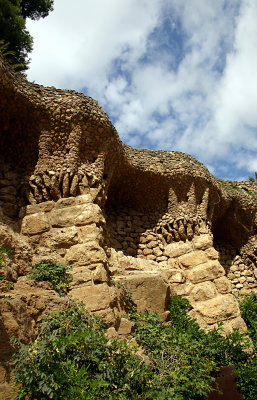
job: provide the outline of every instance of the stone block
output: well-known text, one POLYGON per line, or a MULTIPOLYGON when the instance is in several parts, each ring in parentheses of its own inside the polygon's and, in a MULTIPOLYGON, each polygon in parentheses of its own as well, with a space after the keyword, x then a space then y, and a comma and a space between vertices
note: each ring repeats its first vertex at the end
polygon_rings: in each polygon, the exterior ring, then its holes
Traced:
POLYGON ((240 333, 246 333, 247 331, 247 327, 242 317, 238 317, 231 320, 225 321, 223 323, 222 329, 221 331, 225 336, 233 332, 234 329, 238 329, 240 333))
POLYGON ((194 249, 199 250, 205 250, 213 246, 213 240, 211 236, 212 235, 207 234, 203 234, 199 236, 195 236, 192 241, 192 242, 194 249))
POLYGON ((34 235, 42 233, 48 231, 50 228, 49 222, 46 214, 42 212, 41 212, 26 216, 23 219, 21 229, 21 234, 28 235, 34 235))
POLYGON ((184 255, 180 256, 178 260, 185 268, 191 268, 204 263, 208 261, 209 259, 207 255, 206 255, 204 251, 198 250, 199 251, 194 251, 184 255))
POLYGON ((86 309, 91 312, 106 309, 109 307, 112 300, 112 297, 108 286, 105 282, 103 284, 87 286, 81 286, 77 288, 72 289, 69 293, 73 299, 77 299, 85 304, 86 309))
POLYGON ((192 299, 194 301, 204 301, 213 298, 217 295, 217 292, 215 286, 212 282, 203 282, 195 285, 190 293, 190 299, 192 299))
POLYGON ((125 318, 121 318, 120 321, 120 323, 118 329, 118 334, 123 335, 127 335, 131 333, 135 325, 135 323, 125 318))
POLYGON ((82 266, 83 267, 79 266, 77 267, 73 267, 71 272, 73 278, 70 284, 70 287, 71 289, 77 286, 85 285, 86 283, 91 284, 92 282, 92 274, 90 270, 86 267, 82 266))
POLYGON ((235 298, 232 294, 228 294, 224 295, 221 295, 209 300, 204 301, 195 303, 195 309, 206 322, 206 323, 211 324, 221 321, 223 321, 238 317, 240 313, 238 304, 235 298))
POLYGON ((114 277, 115 282, 121 282, 128 290, 131 294, 134 301, 137 305, 138 312, 143 312, 146 310, 151 310, 157 312, 161 314, 167 310, 170 293, 169 285, 165 282, 160 273, 152 272, 137 272, 129 275, 123 276, 118 276, 114 277))
POLYGON ((50 218, 50 222, 53 227, 61 227, 77 225, 80 226, 80 225, 99 224, 104 222, 101 210, 99 206, 95 204, 84 204, 52 210, 50 218))
POLYGON ((161 272, 162 276, 168 281, 171 283, 184 283, 186 279, 184 272, 182 270, 174 269, 163 269, 161 272))
POLYGON ((48 201, 38 204, 28 205, 26 208, 26 215, 29 215, 34 214, 40 212, 50 212, 54 207, 56 203, 53 201, 48 201))
POLYGON ((220 277, 224 275, 225 273, 224 269, 223 268, 219 262, 215 260, 211 261, 209 261, 200 265, 197 266, 187 271, 186 272, 187 277, 191 282, 195 283, 199 283, 205 281, 212 280, 220 277))
POLYGON ((231 282, 226 278, 228 277, 223 276, 219 278, 214 280, 215 285, 219 293, 223 294, 231 292, 232 287, 231 282))
POLYGON ((78 243, 78 235, 77 228, 73 226, 71 227, 59 228, 55 228, 51 230, 50 234, 48 236, 48 244, 49 246, 60 247, 70 247, 78 243))
POLYGON ((99 243, 95 241, 90 241, 92 242, 87 242, 83 244, 80 244, 73 246, 69 249, 67 251, 65 258, 65 262, 72 264, 81 265, 87 265, 103 263, 103 264, 107 263, 107 258, 106 254, 103 249, 100 247, 99 243))
POLYGON ((166 247, 164 250, 164 255, 171 258, 178 257, 182 255, 186 254, 192 251, 192 245, 188 242, 179 242, 177 243, 172 243, 166 246, 166 247))

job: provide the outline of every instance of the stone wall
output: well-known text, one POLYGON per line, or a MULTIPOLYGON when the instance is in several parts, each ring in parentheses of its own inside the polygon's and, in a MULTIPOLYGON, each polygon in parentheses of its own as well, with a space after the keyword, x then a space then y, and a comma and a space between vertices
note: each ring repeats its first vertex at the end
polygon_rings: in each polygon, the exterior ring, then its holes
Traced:
POLYGON ((169 318, 167 308, 170 296, 175 293, 188 297, 192 305, 191 315, 207 330, 212 329, 219 322, 224 322, 224 334, 237 326, 241 331, 246 328, 240 314, 236 295, 256 290, 256 238, 257 220, 256 181, 244 184, 221 181, 212 176, 205 167, 191 156, 178 152, 134 149, 121 143, 118 134, 108 117, 94 99, 72 91, 64 91, 27 82, 23 75, 16 75, 0 56, 0 246, 13 248, 13 254, 5 276, 14 283, 12 294, 17 300, 17 308, 0 304, 3 314, 0 338, 9 351, 3 368, 5 376, 10 355, 10 335, 14 332, 22 333, 25 329, 19 316, 24 314, 24 323, 30 332, 20 339, 26 341, 36 335, 38 323, 44 314, 64 305, 69 300, 60 298, 47 284, 37 284, 31 281, 29 273, 34 263, 49 259, 70 264, 73 277, 68 294, 84 302, 88 311, 100 314, 106 321, 112 334, 129 334, 131 327, 122 316, 125 311, 120 301, 118 283, 123 283, 131 292, 139 311, 155 310, 165 319, 169 318))

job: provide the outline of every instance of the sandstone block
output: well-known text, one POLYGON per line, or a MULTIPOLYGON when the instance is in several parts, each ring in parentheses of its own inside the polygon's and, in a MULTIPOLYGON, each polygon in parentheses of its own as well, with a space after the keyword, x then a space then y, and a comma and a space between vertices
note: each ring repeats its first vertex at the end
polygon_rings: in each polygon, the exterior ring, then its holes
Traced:
POLYGON ((59 229, 57 228, 52 229, 48 238, 48 245, 50 246, 52 245, 56 247, 70 247, 78 243, 78 235, 77 228, 75 227, 68 227, 67 228, 63 228, 59 229))
POLYGON ((161 271, 162 276, 168 281, 171 283, 184 283, 186 279, 184 272, 182 270, 174 269, 165 269, 161 271))
POLYGON ((204 301, 213 298, 217 295, 217 292, 215 286, 212 282, 203 282, 195 285, 190 293, 190 299, 192 299, 194 301, 204 301))
POLYGON ((205 250, 212 246, 213 246, 213 240, 211 236, 212 235, 207 234, 203 234, 199 236, 195 236, 193 240, 192 241, 194 249, 201 250, 205 250))
POLYGON ((224 276, 223 276, 219 278, 214 280, 214 283, 219 293, 223 294, 231 292, 232 286, 230 281, 224 276))
POLYGON ((178 260, 185 268, 189 268, 194 267, 200 264, 202 264, 208 261, 208 257, 205 253, 204 251, 198 250, 199 251, 194 251, 184 255, 180 256, 178 260))
POLYGON ((95 204, 84 204, 52 210, 50 218, 50 222, 53 227, 61 227, 77 225, 86 225, 96 223, 94 224, 99 224, 104 222, 101 210, 99 206, 95 204))
POLYGON ((120 321, 120 323, 118 329, 118 334, 122 335, 126 335, 131 333, 135 325, 135 323, 125 318, 121 318, 120 321))
POLYGON ((102 284, 89 286, 81 286, 77 288, 72 289, 69 293, 73 299, 77 299, 85 304, 86 309, 91 312, 106 309, 109 307, 112 300, 112 297, 108 285, 105 283, 102 284))
POLYGON ((85 285, 86 283, 91 284, 92 280, 92 274, 90 270, 86 267, 82 267, 80 266, 78 267, 73 267, 71 273, 73 278, 70 284, 70 287, 71 289, 77 286, 81 285, 85 285))
POLYGON ((211 260, 212 259, 217 259, 218 261, 219 257, 219 252, 212 247, 211 247, 206 250, 205 251, 205 252, 211 260))
POLYGON ((224 335, 228 335, 228 334, 233 332, 234 329, 238 329, 240 333, 244 333, 247 332, 247 327, 243 319, 240 316, 238 317, 228 321, 225 321, 223 322, 222 331, 224 334, 224 335))
POLYGON ((222 295, 216 297, 212 299, 201 302, 196 302, 195 309, 208 324, 212 324, 216 322, 227 320, 238 317, 240 314, 239 307, 237 302, 233 295, 230 294, 222 295))
POLYGON ((104 251, 96 241, 90 241, 92 242, 87 242, 83 244, 79 244, 74 246, 67 250, 65 260, 67 263, 79 265, 87 265, 103 263, 104 265, 107 261, 107 257, 104 251))
POLYGON ((186 254, 192 251, 192 247, 190 243, 188 242, 179 242, 177 243, 172 243, 166 246, 166 247, 164 251, 164 255, 169 257, 171 258, 178 257, 182 255, 186 254))
POLYGON ((199 283, 204 281, 211 280, 218 278, 224 275, 225 273, 224 269, 223 268, 219 262, 215 260, 211 261, 209 261, 200 265, 197 266, 191 269, 186 272, 188 279, 194 283, 199 283))
POLYGON ((115 277, 115 281, 123 283, 128 290, 132 295, 133 299, 137 305, 138 312, 143 312, 146 310, 151 310, 157 312, 161 314, 166 311, 169 299, 170 292, 168 284, 167 284, 159 273, 145 272, 142 273, 139 272, 124 276, 119 276, 115 277))
POLYGON ((48 231, 50 228, 49 222, 46 214, 42 212, 41 212, 30 215, 26 216, 25 216, 22 222, 21 231, 22 234, 27 235, 34 235, 42 233, 48 231))
POLYGON ((28 205, 26 208, 26 214, 28 215, 40 212, 49 212, 54 208, 55 204, 55 202, 53 201, 48 201, 38 204, 28 205))

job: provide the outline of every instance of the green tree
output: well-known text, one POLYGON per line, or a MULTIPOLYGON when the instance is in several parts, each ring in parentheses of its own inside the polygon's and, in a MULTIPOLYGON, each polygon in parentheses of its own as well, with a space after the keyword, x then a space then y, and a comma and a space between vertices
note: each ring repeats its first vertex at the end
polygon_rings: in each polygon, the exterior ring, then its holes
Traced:
POLYGON ((33 44, 33 39, 32 37, 26 28, 26 18, 37 19, 47 16, 49 12, 53 9, 53 0, 0 0, 0 39, 9 44, 7 49, 14 53, 13 54, 10 61, 14 64, 23 64, 23 69, 27 69, 28 65, 28 53, 32 52, 33 44))
POLYGON ((23 0, 22 2, 21 0, 22 15, 25 19, 30 18, 34 20, 38 20, 40 18, 44 18, 48 16, 49 12, 53 10, 53 6, 54 0, 23 0))

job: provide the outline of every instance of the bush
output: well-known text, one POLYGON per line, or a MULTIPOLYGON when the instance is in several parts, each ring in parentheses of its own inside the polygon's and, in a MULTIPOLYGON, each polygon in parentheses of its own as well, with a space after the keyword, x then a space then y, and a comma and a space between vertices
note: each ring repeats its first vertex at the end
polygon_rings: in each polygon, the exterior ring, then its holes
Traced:
POLYGON ((64 264, 49 260, 41 263, 36 263, 34 267, 31 272, 31 278, 37 281, 46 281, 51 283, 54 290, 55 290, 60 294, 66 293, 67 289, 72 278, 68 272, 71 268, 64 264))
POLYGON ((142 394, 149 369, 141 363, 141 359, 134 354, 123 341, 107 340, 103 323, 97 317, 89 315, 82 305, 73 303, 71 307, 54 314, 49 315, 43 323, 37 340, 30 346, 14 341, 18 347, 15 359, 15 367, 16 383, 20 385, 15 399, 36 398, 40 400, 52 399, 57 400, 64 400, 72 398, 78 400, 101 398, 102 399, 120 399, 137 398, 137 393, 142 394))
MULTIPOLYGON (((235 330, 225 338, 220 335, 220 327, 208 333, 201 329, 197 323, 186 314, 190 307, 189 301, 179 296, 171 297, 170 311, 171 319, 165 323, 156 313, 150 312, 140 313, 130 313, 129 317, 135 322, 134 338, 136 345, 132 349, 122 340, 108 340, 105 335, 105 326, 99 318, 89 315, 81 304, 72 302, 70 307, 47 317, 42 325, 38 338, 33 344, 26 346, 16 341, 17 349, 15 360, 16 383, 20 385, 15 400, 35 399, 40 400, 67 400, 72 398, 76 400, 95 399, 125 400, 129 399, 186 400, 202 400, 207 398, 220 367, 226 365, 236 365, 239 385, 243 392, 245 400, 255 400, 257 396, 257 365, 255 351, 250 354, 245 351, 249 343, 244 335, 235 330), (145 354, 144 358, 137 356, 135 352, 139 347, 145 354)), ((126 302, 129 293, 124 292, 126 302)))

